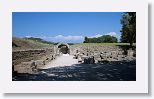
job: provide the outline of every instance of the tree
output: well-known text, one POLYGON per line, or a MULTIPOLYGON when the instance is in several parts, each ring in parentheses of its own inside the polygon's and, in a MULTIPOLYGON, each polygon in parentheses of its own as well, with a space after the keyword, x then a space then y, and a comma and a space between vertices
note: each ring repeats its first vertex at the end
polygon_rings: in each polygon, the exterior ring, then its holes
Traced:
POLYGON ((121 40, 120 38, 121 42, 126 43, 130 43, 131 48, 133 45, 134 42, 135 44, 136 40, 136 12, 127 12, 123 14, 122 17, 121 21, 122 27, 121 31, 119 32, 123 33, 121 35, 121 40))
POLYGON ((105 36, 100 37, 104 43, 117 43, 117 38, 113 36, 107 35, 103 35, 105 36))
POLYGON ((83 43, 89 43, 89 41, 88 37, 85 37, 85 39, 83 43))

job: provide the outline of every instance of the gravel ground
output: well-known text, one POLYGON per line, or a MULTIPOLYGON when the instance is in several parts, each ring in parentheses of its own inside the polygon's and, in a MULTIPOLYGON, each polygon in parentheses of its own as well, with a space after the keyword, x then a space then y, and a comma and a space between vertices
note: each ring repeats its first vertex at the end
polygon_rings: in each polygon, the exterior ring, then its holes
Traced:
POLYGON ((52 61, 44 67, 41 69, 46 69, 54 67, 61 67, 70 66, 74 64, 78 64, 78 59, 73 59, 73 55, 66 54, 62 54, 64 55, 60 56, 56 59, 52 61))

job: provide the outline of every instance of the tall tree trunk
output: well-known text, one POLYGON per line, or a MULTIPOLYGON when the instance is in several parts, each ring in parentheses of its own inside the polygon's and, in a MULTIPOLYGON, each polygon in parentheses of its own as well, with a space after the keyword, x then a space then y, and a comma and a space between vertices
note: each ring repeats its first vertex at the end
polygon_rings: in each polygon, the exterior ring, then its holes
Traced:
POLYGON ((130 42, 130 48, 134 47, 133 46, 133 42, 130 42))

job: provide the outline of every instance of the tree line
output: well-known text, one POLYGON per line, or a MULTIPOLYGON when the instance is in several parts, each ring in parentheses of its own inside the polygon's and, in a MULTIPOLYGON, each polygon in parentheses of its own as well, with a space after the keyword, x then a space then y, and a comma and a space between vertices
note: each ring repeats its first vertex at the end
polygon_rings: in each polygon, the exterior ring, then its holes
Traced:
POLYGON ((100 37, 95 38, 97 37, 91 38, 85 37, 84 43, 117 43, 117 41, 118 41, 116 37, 108 35, 104 35, 100 37))

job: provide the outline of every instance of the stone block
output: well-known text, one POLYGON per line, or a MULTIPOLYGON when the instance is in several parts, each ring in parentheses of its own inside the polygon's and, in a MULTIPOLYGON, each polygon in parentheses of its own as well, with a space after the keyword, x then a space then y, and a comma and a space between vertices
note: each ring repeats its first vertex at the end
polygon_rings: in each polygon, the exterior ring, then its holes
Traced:
POLYGON ((118 51, 118 55, 123 55, 124 52, 122 51, 118 51))
POLYGON ((36 68, 39 69, 41 68, 46 64, 44 60, 36 60, 35 63, 36 68))
POLYGON ((102 59, 106 59, 107 58, 106 54, 100 54, 100 58, 102 59))
POLYGON ((17 71, 17 73, 30 73, 28 74, 34 73, 32 72, 36 69, 35 64, 32 60, 31 62, 22 62, 22 63, 18 65, 14 65, 14 71, 17 71))
POLYGON ((117 57, 118 54, 117 51, 112 51, 111 53, 112 57, 117 57))
POLYGON ((95 63, 100 63, 102 59, 101 58, 97 58, 96 60, 95 58, 95 63))
POLYGON ((85 64, 94 64, 95 62, 94 57, 87 57, 89 58, 85 58, 84 61, 85 64))
POLYGON ((134 55, 134 51, 132 50, 127 50, 127 56, 129 57, 133 57, 134 55))
POLYGON ((88 56, 84 55, 80 57, 82 58, 80 59, 85 60, 83 59, 88 58, 88 56))
POLYGON ((78 59, 78 63, 82 63, 82 60, 80 56, 78 59))
POLYGON ((17 73, 25 73, 32 74, 33 72, 32 68, 27 68, 19 67, 17 73))

